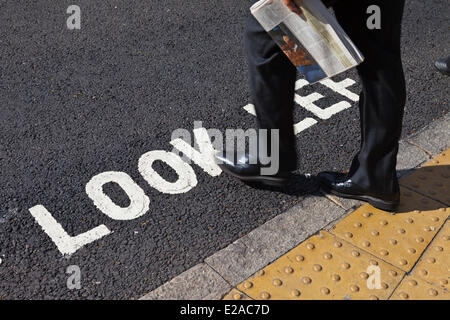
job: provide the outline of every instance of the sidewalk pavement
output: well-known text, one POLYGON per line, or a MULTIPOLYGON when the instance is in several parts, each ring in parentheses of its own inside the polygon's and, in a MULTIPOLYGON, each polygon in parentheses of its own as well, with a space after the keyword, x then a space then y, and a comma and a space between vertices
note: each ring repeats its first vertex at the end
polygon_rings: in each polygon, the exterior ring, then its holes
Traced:
POLYGON ((395 213, 384 212, 362 202, 333 197, 308 197, 296 206, 279 215, 175 278, 141 298, 153 300, 164 299, 279 299, 450 299, 449 287, 450 273, 450 223, 449 219, 450 205, 450 113, 415 134, 401 141, 397 167, 401 186, 401 204, 395 213))

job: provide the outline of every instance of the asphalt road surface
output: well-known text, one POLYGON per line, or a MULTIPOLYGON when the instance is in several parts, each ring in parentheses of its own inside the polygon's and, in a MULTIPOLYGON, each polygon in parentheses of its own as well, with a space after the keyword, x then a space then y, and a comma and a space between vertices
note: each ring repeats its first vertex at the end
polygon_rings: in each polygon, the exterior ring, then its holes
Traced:
MULTIPOLYGON (((193 133, 194 121, 202 121, 203 128, 252 128, 255 123, 255 117, 244 108, 250 103, 247 82, 247 68, 243 42, 243 31, 251 2, 239 0, 215 1, 197 0, 180 2, 172 0, 132 1, 21 1, 1 0, 0 8, 0 299, 32 298, 105 298, 124 299, 137 298, 162 284, 292 206, 316 188, 300 174, 330 169, 346 169, 359 144, 359 122, 355 98, 360 89, 356 73, 350 72, 333 79, 342 89, 319 84, 300 88, 296 93, 302 97, 311 96, 296 107, 295 118, 298 124, 299 176, 287 190, 259 190, 205 169, 194 162, 188 166, 168 154, 172 149, 172 132, 179 127, 193 133), (81 10, 81 29, 69 30, 66 25, 68 5, 77 4, 81 10), (66 273, 68 266, 78 266, 81 273, 81 289, 68 289, 67 282, 77 271, 66 273), (338 102, 343 110, 327 109, 338 102), (314 91, 323 96, 313 102, 314 91), (131 193, 129 198, 118 182, 131 193)), ((412 133, 448 112, 448 78, 436 72, 433 65, 435 59, 448 55, 450 9, 447 0, 409 0, 406 6, 402 41, 405 72, 409 91, 404 123, 404 135, 412 133)))

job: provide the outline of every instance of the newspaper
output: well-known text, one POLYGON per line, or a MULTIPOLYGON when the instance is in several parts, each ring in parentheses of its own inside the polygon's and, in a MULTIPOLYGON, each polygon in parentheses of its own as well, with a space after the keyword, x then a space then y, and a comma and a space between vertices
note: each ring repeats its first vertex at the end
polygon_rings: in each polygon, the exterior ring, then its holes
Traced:
POLYGON ((360 64, 365 59, 338 23, 335 18, 322 3, 320 0, 303 0, 297 4, 302 9, 303 15, 299 15, 293 12, 280 0, 260 0, 250 8, 252 14, 280 47, 308 82, 313 83, 336 75, 360 64))

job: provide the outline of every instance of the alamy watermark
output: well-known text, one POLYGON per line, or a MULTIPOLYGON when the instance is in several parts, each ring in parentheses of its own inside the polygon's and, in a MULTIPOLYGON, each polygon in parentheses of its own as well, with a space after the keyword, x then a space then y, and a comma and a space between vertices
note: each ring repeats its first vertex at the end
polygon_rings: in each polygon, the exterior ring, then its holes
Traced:
POLYGON ((367 279, 367 288, 371 290, 378 289, 382 289, 381 280, 381 270, 379 266, 375 265, 371 265, 367 268, 366 272, 369 276, 367 279))
POLYGON ((367 7, 366 13, 371 15, 367 18, 366 24, 368 29, 370 30, 377 29, 381 29, 381 10, 379 6, 377 5, 371 5, 367 7))
MULTIPOLYGON (((221 153, 227 161, 234 163, 245 157, 248 164, 258 164, 260 167, 260 175, 275 175, 279 172, 280 156, 279 144, 280 138, 278 129, 248 129, 244 131, 243 129, 226 129, 224 134, 221 130, 213 128, 208 129, 202 128, 202 121, 194 121, 194 134, 201 153, 206 153, 202 149, 205 143, 211 146, 209 150, 212 154, 206 155, 214 159, 215 164, 221 164, 221 160, 214 158, 214 154, 221 153)), ((186 144, 194 148, 194 141, 189 130, 178 128, 172 132, 171 140, 175 143, 172 152, 176 154, 189 164, 191 164, 196 155, 191 153, 197 152, 190 147, 190 152, 189 156, 185 154, 188 149, 179 147, 186 144)))
POLYGON ((67 18, 66 23, 68 29, 71 30, 77 29, 77 30, 81 29, 81 10, 79 6, 77 5, 71 5, 67 8, 66 13, 71 15, 67 18))
POLYGON ((66 272, 69 276, 66 283, 69 290, 80 289, 81 289, 81 271, 78 265, 71 265, 66 268, 66 272))

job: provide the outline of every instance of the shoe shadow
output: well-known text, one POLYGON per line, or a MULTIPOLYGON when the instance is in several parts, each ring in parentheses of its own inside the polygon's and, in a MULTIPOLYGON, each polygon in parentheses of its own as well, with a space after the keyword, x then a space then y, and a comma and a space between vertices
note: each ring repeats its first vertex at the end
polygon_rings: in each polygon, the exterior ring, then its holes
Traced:
POLYGON ((253 188, 261 190, 266 190, 275 192, 279 192, 287 195, 294 196, 318 195, 322 195, 319 191, 319 185, 317 181, 314 176, 308 176, 300 174, 294 173, 291 178, 288 184, 282 187, 270 186, 261 183, 255 182, 243 182, 247 185, 253 188))
MULTIPOLYGON (((401 194, 401 199, 399 207, 392 213, 397 214, 419 211, 450 210, 450 165, 437 165, 435 166, 428 166, 415 169, 409 169, 399 170, 397 173, 400 178, 401 194)), ((245 182, 245 184, 255 189, 272 191, 294 196, 305 196, 309 195, 322 196, 319 184, 315 176, 307 176, 295 173, 292 177, 290 181, 286 186, 280 187, 268 186, 260 183, 250 182, 245 182)))
POLYGON ((398 171, 398 176, 400 176, 401 195, 400 204, 395 213, 404 213, 417 210, 420 211, 447 210, 450 206, 450 165, 435 165, 433 166, 426 166, 415 169, 401 170, 398 171))

